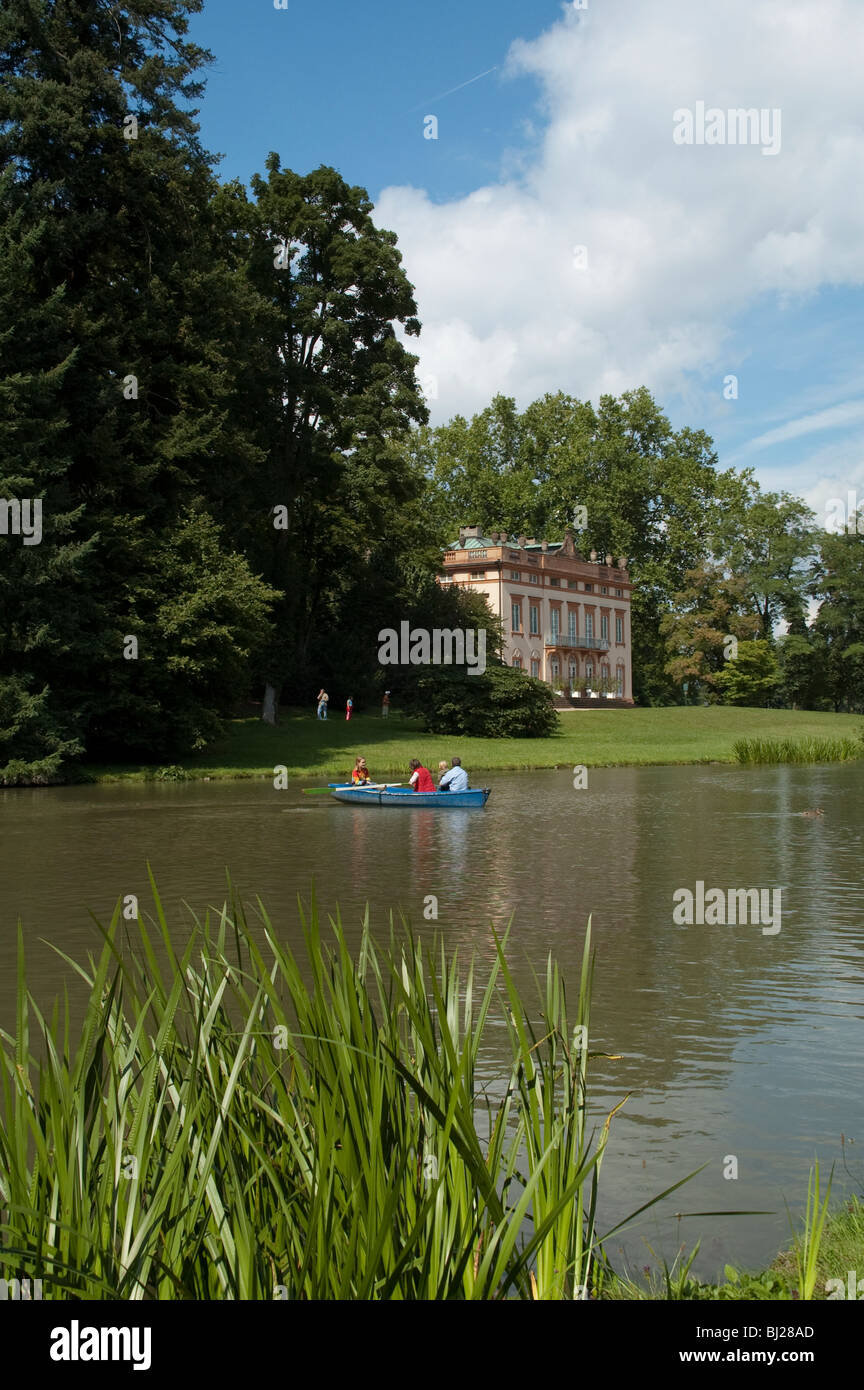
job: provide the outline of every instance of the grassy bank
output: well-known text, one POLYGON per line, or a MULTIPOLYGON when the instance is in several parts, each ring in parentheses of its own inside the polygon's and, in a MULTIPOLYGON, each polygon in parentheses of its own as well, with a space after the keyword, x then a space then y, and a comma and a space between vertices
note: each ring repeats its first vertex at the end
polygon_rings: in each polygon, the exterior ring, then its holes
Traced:
MULTIPOLYGON (((727 1266, 724 1279, 713 1284, 691 1277, 690 1268, 695 1250, 662 1273, 634 1278, 614 1274, 604 1279, 600 1297, 613 1301, 795 1301, 801 1299, 803 1269, 799 1266, 805 1255, 803 1229, 796 1233, 798 1247, 794 1241, 765 1270, 749 1271, 727 1266)), ((858 1278, 864 1279, 864 1203, 854 1195, 846 1204, 828 1213, 818 1246, 813 1253, 810 1297, 815 1301, 859 1299, 864 1297, 864 1284, 857 1290, 858 1278)))
MULTIPOLYGON (((416 756, 434 768, 440 760, 459 754, 470 772, 552 768, 565 765, 605 766, 736 761, 735 743, 743 739, 827 739, 856 738, 863 722, 856 716, 715 706, 654 709, 578 710, 561 714, 557 735, 540 739, 454 739, 422 732, 417 723, 394 713, 388 721, 371 715, 319 721, 308 713, 286 713, 276 729, 253 717, 233 720, 227 737, 202 755, 184 760, 163 775, 218 778, 272 776, 274 767, 287 766, 288 776, 325 781, 345 776, 358 753, 364 753, 374 776, 405 776, 408 759, 416 756)), ((90 767, 87 774, 98 780, 157 776, 158 767, 132 764, 90 767)))

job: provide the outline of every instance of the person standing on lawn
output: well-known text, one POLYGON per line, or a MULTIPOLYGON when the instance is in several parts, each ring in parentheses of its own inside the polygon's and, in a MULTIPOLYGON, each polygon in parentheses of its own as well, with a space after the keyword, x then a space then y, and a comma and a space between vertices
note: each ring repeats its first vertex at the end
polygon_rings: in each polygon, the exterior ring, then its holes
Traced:
POLYGON ((329 696, 323 686, 319 691, 317 698, 317 718, 327 720, 327 708, 329 701, 329 696))
POLYGON ((346 704, 346 721, 350 721, 352 716, 353 706, 353 699, 349 697, 346 704))
POLYGON ((390 700, 390 691, 385 691, 382 701, 382 718, 389 718, 390 700))

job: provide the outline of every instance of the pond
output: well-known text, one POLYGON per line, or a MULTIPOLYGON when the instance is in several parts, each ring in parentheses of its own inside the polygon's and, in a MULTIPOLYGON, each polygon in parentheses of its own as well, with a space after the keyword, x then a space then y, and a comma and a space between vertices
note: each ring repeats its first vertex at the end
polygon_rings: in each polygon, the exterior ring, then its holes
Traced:
MULTIPOLYGON (((753 1266, 767 1263, 790 1235, 785 1201, 797 1216, 805 1201, 808 1170, 816 1154, 825 1173, 836 1163, 835 1191, 860 1189, 864 1170, 861 1054, 864 1012, 864 801, 860 763, 830 766, 741 769, 725 765, 589 770, 587 787, 575 787, 572 770, 487 775, 473 780, 494 787, 486 810, 399 810, 338 804, 327 796, 305 796, 299 784, 277 791, 268 780, 3 791, 0 911, 0 1027, 14 1027, 15 922, 23 919, 30 987, 44 1007, 73 977, 48 942, 81 959, 99 943, 90 913, 107 922, 119 898, 134 893, 149 911, 148 859, 173 922, 225 900, 226 868, 245 900, 261 896, 282 937, 300 945, 296 895, 308 897, 313 880, 321 908, 339 908, 350 939, 356 941, 367 902, 377 934, 386 935, 390 908, 409 915, 415 929, 488 962, 494 957, 493 933, 513 918, 509 954, 520 987, 540 1004, 534 981, 550 952, 559 960, 575 996, 586 920, 592 916, 597 954, 590 1048, 620 1055, 594 1065, 592 1101, 599 1117, 627 1095, 614 1123, 601 1180, 603 1229, 704 1163, 705 1170, 608 1247, 614 1263, 654 1264, 648 1246, 671 1259, 679 1245, 703 1242, 694 1270, 711 1277, 728 1261, 753 1266), (710 904, 738 889, 736 925, 710 904), (768 1210, 761 1216, 692 1216, 743 1209, 768 1210), (682 920, 683 889, 694 897, 693 921, 682 920), (821 819, 798 813, 824 807, 821 819)), ((492 1033, 483 1065, 491 1078, 501 1070, 492 1033)))

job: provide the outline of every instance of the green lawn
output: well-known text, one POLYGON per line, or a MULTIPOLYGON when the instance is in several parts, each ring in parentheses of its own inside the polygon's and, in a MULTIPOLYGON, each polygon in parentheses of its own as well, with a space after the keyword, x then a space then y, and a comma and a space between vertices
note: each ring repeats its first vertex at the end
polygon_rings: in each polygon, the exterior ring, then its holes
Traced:
MULTIPOLYGON (((855 716, 714 706, 658 709, 582 710, 561 714, 558 734, 544 739, 504 739, 454 738, 423 733, 415 722, 394 712, 388 722, 372 715, 355 717, 350 723, 334 716, 323 722, 306 712, 286 712, 275 730, 253 716, 232 721, 228 736, 202 755, 182 761, 180 765, 193 777, 237 777, 273 774, 274 766, 285 765, 291 777, 331 779, 347 774, 357 754, 366 755, 373 776, 405 775, 409 758, 417 756, 434 770, 439 760, 459 755, 471 774, 481 770, 540 769, 564 765, 601 766, 732 761, 734 740, 744 737, 856 736, 863 722, 855 716)), ((131 764, 122 766, 90 768, 90 772, 103 781, 123 777, 152 778, 157 768, 131 764)))

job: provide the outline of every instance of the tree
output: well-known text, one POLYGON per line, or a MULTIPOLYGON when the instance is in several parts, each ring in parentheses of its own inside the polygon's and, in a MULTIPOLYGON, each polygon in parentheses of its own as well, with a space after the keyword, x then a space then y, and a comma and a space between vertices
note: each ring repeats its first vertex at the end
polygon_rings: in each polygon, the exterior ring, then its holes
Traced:
MULTIPOLYGON (((31 702, 23 724, 12 714, 3 748, 8 760, 19 763, 38 742, 64 756, 89 744, 96 719, 101 743, 112 729, 118 747, 126 747, 129 672, 116 639, 146 607, 134 597, 154 581, 153 558, 170 559, 163 539, 177 533, 189 508, 206 510, 208 495, 220 500, 220 476, 240 481, 255 468, 255 447, 238 424, 236 406, 245 378, 243 343, 256 337, 250 290, 228 265, 225 230, 215 216, 213 161, 201 147, 190 103, 202 92, 198 74, 208 56, 185 39, 189 16, 201 9, 201 0, 126 0, 119 4, 34 5, 27 0, 8 0, 0 16, 0 372, 0 497, 41 499, 44 531, 37 546, 0 536, 0 601, 7 616, 0 646, 0 687, 6 684, 5 708, 24 698, 31 702)), ((186 677, 175 665, 161 687, 167 709, 186 677)), ((250 599, 253 630, 263 593, 247 573, 241 585, 250 599)), ((159 642, 159 632, 137 631, 144 647, 159 642)), ((226 692, 237 675, 233 661, 223 671, 226 692)))
POLYGON ((775 653, 767 640, 743 641, 738 644, 737 653, 714 678, 714 686, 720 693, 725 704, 744 706, 761 706, 768 702, 780 683, 780 671, 775 653))
POLYGON ((280 594, 274 639, 259 659, 266 682, 297 697, 304 693, 339 637, 343 614, 365 590, 388 545, 403 556, 410 552, 416 515, 406 526, 400 516, 422 493, 422 476, 406 462, 405 442, 410 425, 427 417, 414 372, 417 360, 396 337, 396 324, 409 336, 419 333, 412 288, 403 272, 394 234, 374 225, 371 202, 363 189, 348 185, 335 170, 322 167, 305 176, 283 169, 276 153, 267 159, 267 178, 253 177, 254 203, 236 213, 248 280, 267 307, 265 322, 265 403, 256 439, 264 460, 256 475, 252 498, 258 519, 250 525, 247 552, 280 594))
POLYGON ((858 532, 839 535, 823 533, 812 581, 812 593, 821 603, 812 629, 813 640, 824 679, 825 694, 835 710, 861 712, 864 708, 864 535, 858 532))
POLYGON ((805 616, 810 562, 815 552, 817 543, 814 515, 802 500, 785 493, 760 494, 753 480, 747 475, 751 496, 743 510, 732 510, 724 516, 722 529, 727 563, 735 572, 746 576, 749 593, 760 618, 763 639, 770 642, 779 619, 791 621, 805 616))
POLYGON ((686 682, 711 700, 717 699, 719 677, 725 663, 746 640, 756 636, 760 628, 758 616, 748 611, 747 583, 745 577, 726 574, 722 566, 705 563, 687 572, 683 589, 672 596, 671 608, 660 620, 660 634, 665 640, 667 658, 665 670, 680 687, 686 682))

